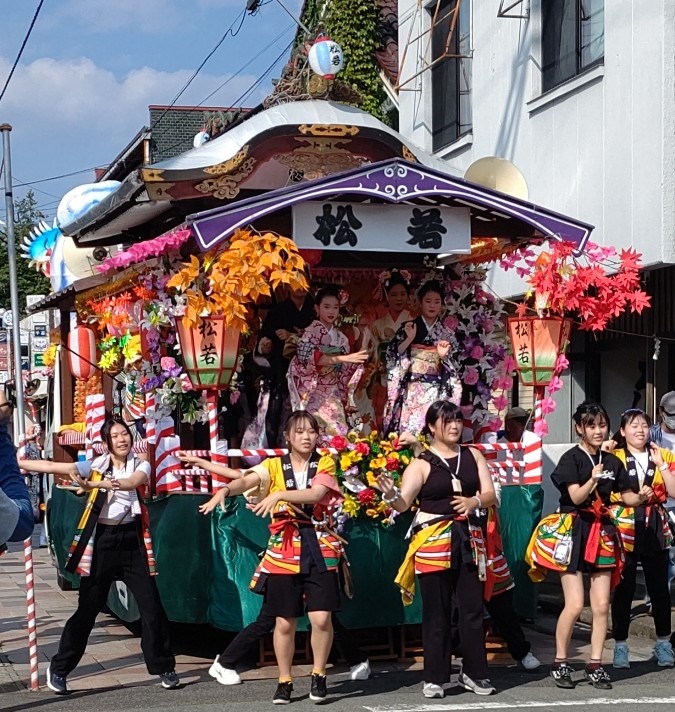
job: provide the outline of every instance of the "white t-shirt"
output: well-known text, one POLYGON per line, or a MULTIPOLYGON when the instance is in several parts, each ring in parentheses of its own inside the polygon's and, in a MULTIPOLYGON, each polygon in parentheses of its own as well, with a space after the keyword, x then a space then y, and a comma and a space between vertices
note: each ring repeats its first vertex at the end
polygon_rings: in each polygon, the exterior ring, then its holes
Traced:
POLYGON ((649 467, 649 452, 646 451, 641 453, 633 453, 633 457, 635 458, 636 462, 636 469, 638 478, 639 486, 641 487, 643 486, 647 471, 649 467))
MULTIPOLYGON (((107 497, 97 521, 103 524, 120 524, 132 522, 134 518, 131 509, 131 497, 129 491, 107 491, 107 497)), ((77 462, 78 472, 83 479, 87 479, 91 472, 91 461, 77 462)), ((112 473, 116 479, 126 479, 134 472, 129 472, 124 468, 113 467, 112 473)), ((139 461, 135 471, 142 471, 148 481, 151 471, 150 463, 146 461, 139 461)))

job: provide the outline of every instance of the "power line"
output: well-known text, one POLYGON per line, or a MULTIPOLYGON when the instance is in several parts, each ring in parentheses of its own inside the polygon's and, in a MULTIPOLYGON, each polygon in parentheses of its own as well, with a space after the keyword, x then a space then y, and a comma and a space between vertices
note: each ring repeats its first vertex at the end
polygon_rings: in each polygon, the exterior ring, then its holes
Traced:
POLYGON ((5 94, 14 73, 22 55, 35 24, 44 2, 44 0, 39 0, 38 6, 35 12, 27 32, 22 43, 19 51, 2 90, 0 93, 0 102, 5 94))
POLYGON ((158 124, 166 114, 175 104, 182 95, 187 89, 197 76, 201 70, 230 34, 233 38, 238 34, 242 27, 246 16, 246 8, 242 13, 240 17, 235 18, 231 26, 227 29, 223 35, 197 68, 181 89, 172 100, 168 107, 163 111, 150 128, 151 132, 158 124), (236 30, 232 31, 232 29, 239 19, 239 25, 236 30))

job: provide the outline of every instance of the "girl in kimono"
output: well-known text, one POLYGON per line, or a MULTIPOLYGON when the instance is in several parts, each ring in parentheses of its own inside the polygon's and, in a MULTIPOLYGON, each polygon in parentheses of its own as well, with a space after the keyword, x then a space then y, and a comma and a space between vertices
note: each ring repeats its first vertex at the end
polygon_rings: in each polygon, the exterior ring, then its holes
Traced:
POLYGON ((424 426, 424 415, 429 405, 439 399, 448 400, 458 406, 461 402, 462 389, 450 354, 451 332, 442 324, 441 317, 444 304, 443 286, 437 280, 431 280, 422 285, 418 292, 422 315, 400 327, 387 348, 388 394, 384 425, 385 432, 409 432, 419 436, 424 426))
POLYGON ((380 283, 375 291, 375 296, 380 299, 385 298, 387 303, 387 311, 385 315, 374 321, 370 327, 375 363, 374 375, 370 384, 369 390, 378 429, 382 429, 382 424, 387 397, 387 380, 386 357, 388 346, 392 339, 404 323, 414 318, 407 308, 410 295, 409 273, 394 269, 380 274, 380 283))
POLYGON ((495 490, 485 459, 477 449, 460 447, 463 424, 462 414, 458 406, 445 400, 433 402, 425 413, 425 434, 431 438, 431 446, 406 467, 399 489, 389 474, 379 475, 377 481, 384 501, 398 512, 405 512, 417 501, 419 508, 413 521, 408 552, 396 578, 405 605, 412 603, 417 575, 422 601, 422 630, 424 654, 424 674, 423 695, 428 698, 442 698, 450 684, 452 641, 452 602, 459 608, 459 627, 463 650, 463 660, 458 682, 460 686, 479 695, 490 695, 496 690, 489 680, 483 626, 483 601, 489 556, 479 516, 480 511, 496 504, 495 490))
POLYGON ((618 582, 623 562, 623 552, 609 507, 613 493, 619 493, 623 502, 630 506, 637 506, 647 501, 647 494, 632 492, 628 475, 622 462, 613 454, 602 451, 601 446, 608 436, 609 418, 603 406, 592 402, 585 402, 577 407, 573 419, 580 443, 562 455, 551 477, 560 494, 559 510, 543 519, 535 529, 526 554, 526 559, 530 565, 530 577, 537 582, 543 580, 546 570, 559 571, 565 606, 558 619, 556 630, 556 657, 550 673, 556 685, 562 688, 573 688, 572 669, 566 660, 574 626, 584 606, 584 573, 590 577, 590 603, 592 614, 591 657, 585 668, 585 679, 598 689, 612 689, 611 680, 602 665, 602 654, 607 632, 610 592, 612 585, 618 582))
POLYGON ((637 564, 641 563, 648 593, 650 597, 657 640, 654 649, 654 657, 660 667, 673 667, 675 660, 670 640, 671 630, 671 600, 668 580, 669 564, 669 549, 672 539, 664 504, 668 496, 675 497, 675 476, 671 469, 675 464, 675 454, 654 444, 648 445, 651 420, 641 409, 631 409, 622 414, 619 433, 615 438, 617 447, 613 452, 626 467, 632 491, 643 496, 645 501, 635 507, 623 506, 618 495, 612 495, 614 513, 626 555, 621 581, 614 591, 611 608, 615 642, 613 668, 630 668, 629 653, 627 643, 633 598, 635 591, 637 564))
MULTIPOLYGON (((279 681, 273 701, 277 705, 290 703, 293 689, 291 667, 294 654, 297 619, 307 613, 311 624, 311 642, 314 665, 311 678, 310 699, 316 703, 326 699, 326 666, 333 639, 331 613, 340 609, 338 570, 343 555, 342 540, 330 530, 330 515, 342 497, 335 475, 335 463, 330 456, 316 454, 315 450, 319 435, 319 425, 316 419, 306 411, 295 411, 289 419, 285 431, 289 447, 288 455, 268 459, 222 488, 205 504, 198 509, 206 515, 228 497, 246 493, 253 496, 255 503, 247 506, 258 516, 272 518, 268 545, 251 583, 252 590, 265 595, 265 609, 276 617, 273 641, 279 672, 279 681)), ((208 469, 229 477, 234 472, 223 465, 208 463, 208 469)))
POLYGON ((321 439, 326 440, 335 435, 346 435, 348 428, 346 410, 362 372, 362 364, 368 359, 368 352, 364 350, 350 353, 348 337, 333 325, 340 313, 340 289, 332 285, 323 288, 316 294, 315 309, 318 318, 307 327, 298 344, 297 351, 289 366, 288 378, 292 409, 297 410, 309 410, 317 417, 321 439))

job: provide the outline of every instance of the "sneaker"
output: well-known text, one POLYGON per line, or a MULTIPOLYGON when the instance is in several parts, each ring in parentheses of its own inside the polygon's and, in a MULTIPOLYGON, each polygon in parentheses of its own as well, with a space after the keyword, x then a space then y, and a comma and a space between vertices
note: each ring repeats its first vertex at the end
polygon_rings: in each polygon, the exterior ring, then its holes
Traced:
POLYGON ((279 682, 273 699, 273 704, 289 704, 291 701, 291 696, 293 689, 293 682, 279 682))
POLYGON ((518 663, 526 670, 531 671, 538 669, 540 667, 541 663, 538 658, 529 651, 518 663))
POLYGON ((611 679, 602 665, 592 670, 586 667, 584 673, 585 677, 595 688, 603 690, 608 690, 612 689, 611 679))
POLYGON ((558 687, 566 689, 571 689, 575 687, 575 684, 571 677, 573 672, 572 668, 565 662, 552 665, 550 671, 550 675, 558 687))
POLYGON ((327 694, 326 675, 323 675, 312 673, 311 678, 311 684, 310 688, 309 699, 315 702, 321 702, 325 701, 327 694))
POLYGON ((618 669, 630 669, 629 652, 628 646, 624 644, 616 644, 614 649, 613 660, 613 668, 618 669))
POLYGON ((675 655, 671 643, 668 641, 657 641, 654 648, 653 655, 657 662, 657 665, 661 667, 671 667, 675 666, 675 655))
POLYGON ((65 676, 60 676, 52 673, 50 664, 47 669, 46 678, 47 676, 47 687, 58 695, 64 695, 69 694, 65 676))
POLYGON ((445 694, 443 686, 432 683, 423 683, 423 694, 425 698, 443 698, 445 694))
POLYGON ((179 687, 180 681, 178 676, 174 670, 173 670, 160 674, 160 677, 161 686, 166 689, 175 689, 179 687))
POLYGON ((216 679, 216 681, 223 685, 232 685, 241 684, 242 680, 236 670, 222 666, 219 662, 219 657, 218 655, 208 670, 209 675, 216 679))
POLYGON ((369 660, 366 660, 362 662, 350 667, 350 680, 368 680, 371 674, 371 670, 369 660))
POLYGON ((496 692, 496 688, 492 685, 488 679, 473 680, 467 675, 460 671, 458 678, 459 685, 465 689, 479 695, 490 695, 496 692))

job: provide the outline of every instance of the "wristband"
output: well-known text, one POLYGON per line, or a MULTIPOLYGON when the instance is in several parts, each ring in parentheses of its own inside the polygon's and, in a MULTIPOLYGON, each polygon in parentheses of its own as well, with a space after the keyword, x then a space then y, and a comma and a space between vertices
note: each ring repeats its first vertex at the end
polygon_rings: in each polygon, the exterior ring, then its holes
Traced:
POLYGON ((658 468, 659 470, 663 472, 669 470, 670 468, 668 464, 666 463, 662 463, 658 468))
POLYGON ((480 497, 477 495, 473 497, 477 502, 478 504, 477 509, 481 509, 482 507, 482 503, 480 497))
POLYGON ((397 487, 394 487, 393 493, 393 497, 388 497, 385 495, 381 496, 383 501, 388 504, 393 504, 396 500, 400 498, 401 494, 401 490, 397 487))
POLYGON ((230 495, 231 490, 230 489, 228 485, 224 485, 222 489, 227 489, 227 493, 225 496, 225 498, 228 498, 230 495))
POLYGON ((112 479, 110 480, 111 484, 111 489, 112 491, 116 491, 120 490, 121 484, 118 479, 112 479))

